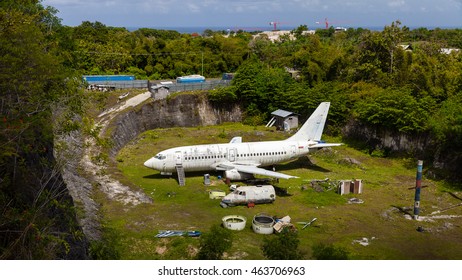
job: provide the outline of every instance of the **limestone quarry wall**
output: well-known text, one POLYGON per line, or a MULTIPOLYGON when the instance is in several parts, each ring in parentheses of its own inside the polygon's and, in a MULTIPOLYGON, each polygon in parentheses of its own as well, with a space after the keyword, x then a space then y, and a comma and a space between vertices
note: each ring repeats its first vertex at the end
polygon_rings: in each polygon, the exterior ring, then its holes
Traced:
POLYGON ((242 113, 240 106, 236 104, 226 105, 211 104, 204 95, 185 94, 170 98, 148 102, 136 109, 121 113, 116 118, 113 123, 114 127, 111 136, 114 145, 111 150, 111 156, 115 156, 117 152, 129 142, 134 139, 141 133, 145 131, 158 128, 179 127, 188 127, 214 125, 220 124, 226 122, 240 122, 242 113))
POLYGON ((356 121, 351 121, 342 128, 342 135, 347 139, 355 139, 365 144, 369 148, 371 153, 374 149, 385 150, 394 153, 405 153, 418 159, 424 160, 425 169, 430 168, 428 176, 432 173, 438 177, 444 177, 453 180, 458 180, 462 179, 462 175, 460 172, 460 166, 462 166, 462 155, 451 148, 452 147, 442 146, 428 133, 417 133, 409 134, 393 131, 383 128, 366 126, 356 121))

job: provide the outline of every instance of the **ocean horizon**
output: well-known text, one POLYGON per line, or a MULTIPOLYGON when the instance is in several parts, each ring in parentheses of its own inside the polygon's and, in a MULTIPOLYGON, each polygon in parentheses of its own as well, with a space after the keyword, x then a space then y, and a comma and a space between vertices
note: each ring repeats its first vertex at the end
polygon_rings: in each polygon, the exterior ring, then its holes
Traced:
MULTIPOLYGON (((124 27, 131 32, 141 28, 145 28, 161 30, 171 30, 179 32, 179 33, 188 34, 196 33, 201 34, 206 30, 219 31, 236 31, 241 30, 250 32, 257 31, 272 31, 274 26, 267 25, 269 26, 245 27, 240 27, 218 26, 197 26, 183 27, 179 26, 179 27, 170 26, 164 27, 166 26, 152 27, 124 27)), ((300 26, 283 26, 285 27, 278 28, 278 30, 294 30, 300 26)), ((382 30, 384 27, 370 27, 366 29, 375 30, 382 30)), ((308 27, 309 30, 323 29, 320 27, 312 28, 308 27)), ((346 28, 351 28, 348 26, 343 26, 346 28)), ((353 28, 359 28, 357 27, 350 27, 353 28)))
MULTIPOLYGON (((169 30, 176 31, 183 34, 191 34, 195 33, 202 34, 205 30, 220 31, 235 31, 242 30, 251 32, 256 31, 272 31, 274 26, 267 25, 269 26, 249 27, 240 27, 218 26, 191 26, 185 27, 180 26, 176 27, 172 26, 153 26, 125 27, 129 32, 135 31, 141 28, 145 28, 161 30, 169 30)), ((443 27, 427 26, 406 26, 411 29, 425 28, 429 30, 438 29, 461 29, 461 26, 447 26, 443 27)), ((335 27, 350 28, 356 29, 361 28, 366 29, 374 31, 382 31, 384 28, 384 26, 371 26, 367 27, 357 26, 346 26, 337 26, 335 27)), ((278 29, 279 30, 294 30, 300 26, 286 26, 278 29)), ((322 27, 310 28, 308 25, 308 29, 311 30, 323 29, 322 27)))

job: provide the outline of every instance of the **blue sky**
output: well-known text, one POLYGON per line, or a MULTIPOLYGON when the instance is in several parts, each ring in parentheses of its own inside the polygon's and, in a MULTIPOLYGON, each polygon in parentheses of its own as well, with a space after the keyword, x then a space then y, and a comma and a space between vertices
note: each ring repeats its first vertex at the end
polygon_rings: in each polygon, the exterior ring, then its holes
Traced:
POLYGON ((201 26, 212 27, 247 28, 267 26, 273 21, 279 22, 278 28, 298 26, 303 24, 312 29, 323 27, 325 17, 333 26, 360 27, 382 27, 396 20, 400 20, 402 24, 411 27, 457 27, 462 28, 462 0, 343 0, 243 0, 43 0, 42 5, 47 6, 53 6, 59 10, 58 16, 64 25, 74 26, 79 25, 83 21, 98 21, 109 26, 132 27, 150 27, 154 28, 169 27, 196 27, 201 26))

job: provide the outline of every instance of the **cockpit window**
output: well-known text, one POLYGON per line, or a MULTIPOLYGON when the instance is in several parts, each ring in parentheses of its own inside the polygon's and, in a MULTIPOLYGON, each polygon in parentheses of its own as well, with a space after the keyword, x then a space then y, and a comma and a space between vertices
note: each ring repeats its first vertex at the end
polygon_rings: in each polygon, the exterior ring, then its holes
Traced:
POLYGON ((162 160, 166 159, 166 156, 162 154, 158 154, 154 157, 160 160, 162 160))
POLYGON ((242 195, 245 196, 246 194, 246 192, 244 191, 239 190, 235 190, 233 193, 238 195, 242 195))

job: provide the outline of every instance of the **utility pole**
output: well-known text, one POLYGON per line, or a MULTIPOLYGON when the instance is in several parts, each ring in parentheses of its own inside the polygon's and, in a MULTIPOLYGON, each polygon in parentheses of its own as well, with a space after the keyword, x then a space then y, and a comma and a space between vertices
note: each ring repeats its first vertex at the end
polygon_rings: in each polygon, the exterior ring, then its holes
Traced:
POLYGON ((422 160, 418 160, 417 169, 416 179, 415 194, 414 214, 414 219, 417 220, 419 216, 420 208, 420 196, 421 188, 422 172, 423 162, 422 160))

